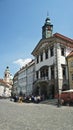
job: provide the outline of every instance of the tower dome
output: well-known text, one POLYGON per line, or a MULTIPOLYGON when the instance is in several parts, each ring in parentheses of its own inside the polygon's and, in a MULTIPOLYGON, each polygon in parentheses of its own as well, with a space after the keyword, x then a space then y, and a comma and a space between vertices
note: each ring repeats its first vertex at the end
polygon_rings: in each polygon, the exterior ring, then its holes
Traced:
POLYGON ((50 18, 48 16, 45 21, 45 25, 50 25, 51 23, 50 18))
POLYGON ((7 66, 5 71, 8 72, 10 72, 9 67, 7 66))

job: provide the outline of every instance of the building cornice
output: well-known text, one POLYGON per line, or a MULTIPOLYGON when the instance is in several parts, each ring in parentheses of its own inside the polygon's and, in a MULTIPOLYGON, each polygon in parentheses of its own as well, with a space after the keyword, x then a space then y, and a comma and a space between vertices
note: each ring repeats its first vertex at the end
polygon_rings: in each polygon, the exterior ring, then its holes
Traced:
POLYGON ((39 52, 39 47, 42 51, 43 48, 50 46, 55 42, 55 39, 52 35, 52 37, 44 39, 41 39, 37 45, 34 49, 32 53, 32 55, 36 56, 35 55, 39 52))

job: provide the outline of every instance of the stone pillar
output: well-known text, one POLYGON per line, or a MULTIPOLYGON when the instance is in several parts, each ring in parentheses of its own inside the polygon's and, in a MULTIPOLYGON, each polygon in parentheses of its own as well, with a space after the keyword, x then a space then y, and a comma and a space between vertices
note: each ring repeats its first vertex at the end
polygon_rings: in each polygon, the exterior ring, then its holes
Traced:
POLYGON ((40 80, 40 69, 38 72, 39 74, 39 76, 38 76, 40 80))
POLYGON ((45 50, 43 50, 43 62, 45 59, 45 50))

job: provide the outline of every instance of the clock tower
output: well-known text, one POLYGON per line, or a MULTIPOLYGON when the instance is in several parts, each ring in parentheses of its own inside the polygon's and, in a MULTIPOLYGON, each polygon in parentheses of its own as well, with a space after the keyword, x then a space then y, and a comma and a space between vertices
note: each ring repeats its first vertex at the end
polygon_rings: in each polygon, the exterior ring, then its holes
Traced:
POLYGON ((53 25, 52 25, 49 17, 47 17, 45 21, 45 23, 43 27, 42 28, 42 39, 51 37, 52 35, 53 29, 53 25))

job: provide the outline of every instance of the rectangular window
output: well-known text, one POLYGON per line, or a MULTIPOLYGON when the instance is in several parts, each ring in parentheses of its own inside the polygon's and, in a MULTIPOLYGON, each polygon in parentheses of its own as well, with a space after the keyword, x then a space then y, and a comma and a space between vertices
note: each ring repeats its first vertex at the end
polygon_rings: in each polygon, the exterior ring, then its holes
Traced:
POLYGON ((45 59, 48 59, 48 49, 46 49, 45 52, 45 59))
POLYGON ((43 61, 43 53, 41 53, 40 56, 40 61, 43 61))
POLYGON ((70 66, 71 67, 73 67, 73 61, 71 61, 70 66))
POLYGON ((44 71, 42 69, 40 72, 40 76, 41 78, 44 77, 44 71))
POLYGON ((39 63, 39 56, 37 56, 37 63, 39 63))
POLYGON ((65 56, 65 49, 63 48, 61 48, 61 55, 64 56, 65 56))
POLYGON ((45 74, 47 78, 48 76, 48 67, 45 71, 45 74))
POLYGON ((62 66, 62 69, 63 79, 66 79, 66 67, 64 66, 62 66))
POLYGON ((38 71, 36 71, 36 77, 38 80, 39 75, 38 77, 38 71))
POLYGON ((72 75, 72 82, 73 80, 73 73, 72 75))
POLYGON ((54 66, 52 66, 51 69, 51 79, 54 79, 54 66))
POLYGON ((52 46, 50 49, 50 55, 51 57, 54 56, 54 50, 52 46))

